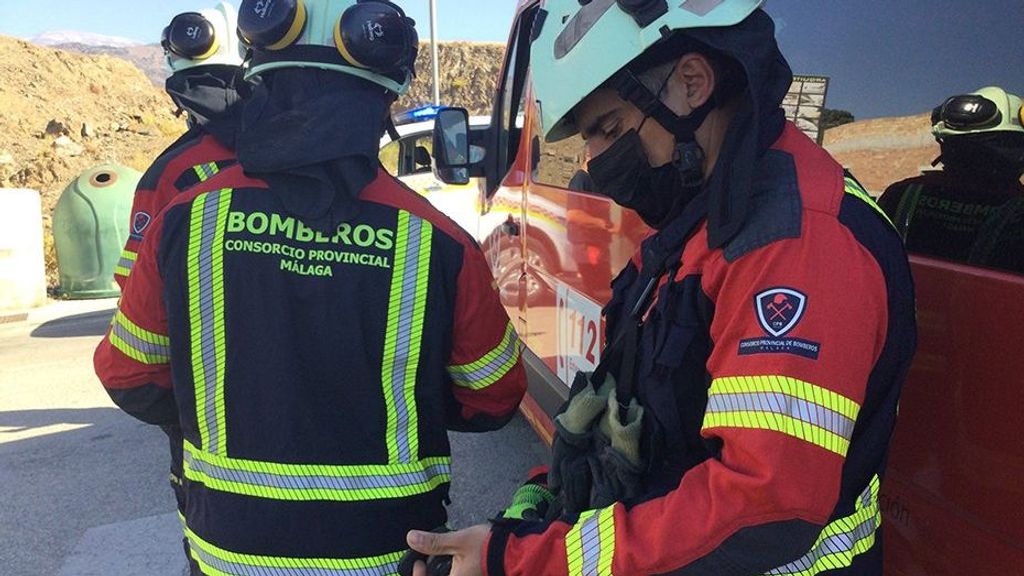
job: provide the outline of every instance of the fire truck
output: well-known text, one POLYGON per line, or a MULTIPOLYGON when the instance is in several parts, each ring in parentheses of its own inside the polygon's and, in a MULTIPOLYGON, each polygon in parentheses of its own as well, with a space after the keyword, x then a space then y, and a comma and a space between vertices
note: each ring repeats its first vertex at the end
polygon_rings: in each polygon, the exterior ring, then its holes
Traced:
MULTIPOLYGON (((1024 421, 1019 412, 1024 404, 1024 354, 1020 354, 1024 333, 1024 280, 1023 276, 910 254, 917 294, 919 347, 904 389, 881 498, 884 528, 885 574, 893 576, 1024 574, 1024 442, 1016 437, 1024 421)), ((459 210, 473 210, 476 223, 467 226, 480 242, 497 277, 514 286, 502 290, 502 301, 527 347, 525 358, 530 378, 529 393, 521 409, 538 433, 550 444, 553 431, 551 419, 568 396, 569 384, 577 370, 593 370, 600 359, 604 331, 601 311, 610 294, 608 286, 648 232, 637 216, 588 191, 584 179, 578 177, 585 164, 584 145, 579 136, 553 144, 544 142, 539 129, 539 115, 531 91, 529 68, 532 24, 542 6, 542 0, 521 0, 516 10, 489 127, 469 130, 463 111, 441 110, 434 136, 434 153, 461 128, 472 145, 485 150, 480 162, 438 160, 437 174, 447 182, 467 181, 470 176, 481 179, 476 199, 459 210)))

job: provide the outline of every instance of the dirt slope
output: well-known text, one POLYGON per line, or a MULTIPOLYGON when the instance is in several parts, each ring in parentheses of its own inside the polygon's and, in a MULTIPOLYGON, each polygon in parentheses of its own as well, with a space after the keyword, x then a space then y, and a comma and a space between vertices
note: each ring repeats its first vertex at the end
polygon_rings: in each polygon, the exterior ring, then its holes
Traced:
POLYGON ((928 167, 939 154, 939 148, 930 132, 930 113, 907 117, 883 118, 860 121, 830 129, 825 133, 824 146, 860 180, 869 191, 878 195, 891 183, 916 175, 924 168, 928 167))
MULTIPOLYGON (((99 163, 111 160, 143 171, 155 156, 184 130, 184 123, 173 116, 173 104, 136 67, 125 61, 107 56, 87 56, 39 46, 0 35, 0 187, 23 187, 38 190, 42 194, 45 225, 49 239, 49 216, 63 188, 80 172, 99 163)), ((54 280, 54 262, 50 253, 47 263, 48 275, 54 280)))

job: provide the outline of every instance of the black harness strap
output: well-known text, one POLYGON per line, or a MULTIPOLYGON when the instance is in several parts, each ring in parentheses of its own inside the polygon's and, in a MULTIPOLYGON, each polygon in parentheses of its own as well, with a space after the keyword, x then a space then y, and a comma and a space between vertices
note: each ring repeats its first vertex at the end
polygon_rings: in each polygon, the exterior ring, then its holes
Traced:
POLYGON ((636 360, 639 336, 639 330, 643 325, 647 314, 654 304, 653 296, 662 278, 669 269, 677 269, 687 240, 691 237, 707 214, 707 199, 705 192, 691 201, 680 215, 659 233, 648 240, 642 251, 642 270, 632 292, 636 297, 626 301, 632 303, 623 322, 616 331, 616 335, 608 346, 592 377, 591 383, 595 390, 601 386, 613 365, 619 365, 618 376, 616 380, 616 396, 619 404, 620 420, 626 423, 628 407, 634 397, 636 360))

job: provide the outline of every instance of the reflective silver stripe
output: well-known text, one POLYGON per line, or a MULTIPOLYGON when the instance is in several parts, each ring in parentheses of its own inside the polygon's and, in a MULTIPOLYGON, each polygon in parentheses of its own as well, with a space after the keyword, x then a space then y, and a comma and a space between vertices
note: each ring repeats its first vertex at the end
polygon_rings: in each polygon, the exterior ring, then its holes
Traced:
POLYGON ((224 311, 223 263, 224 258, 223 239, 232 192, 230 188, 196 196, 193 202, 189 226, 189 240, 187 258, 187 268, 192 375, 195 385, 195 398, 200 437, 204 447, 214 454, 223 453, 226 449, 224 396, 222 387, 226 362, 224 311))
POLYGON ((515 365, 514 359, 517 359, 521 352, 523 346, 517 334, 510 323, 502 342, 504 347, 499 354, 481 367, 465 371, 466 365, 449 367, 449 373, 457 385, 474 389, 481 389, 503 376, 515 365))
POLYGON ((125 271, 130 272, 134 266, 135 260, 122 256, 119 260, 117 266, 125 271))
POLYGON ((822 572, 848 567, 852 564, 854 557, 867 551, 875 544, 876 534, 881 522, 881 515, 878 500, 880 480, 876 474, 872 479, 868 486, 857 498, 855 505, 856 510, 852 515, 837 519, 825 526, 811 550, 800 559, 765 573, 770 576, 814 576, 822 572))
MULTIPOLYGON (((847 556, 855 549, 858 543, 868 538, 873 537, 878 527, 878 522, 876 516, 872 516, 848 532, 840 533, 829 537, 820 542, 813 550, 803 557, 785 566, 771 570, 768 574, 774 576, 784 576, 800 574, 809 571, 814 574, 819 571, 812 571, 814 565, 829 556, 837 555, 847 556)), ((850 565, 842 563, 836 563, 825 570, 841 568, 850 565)))
POLYGON ((601 549, 601 541, 599 527, 599 514, 594 514, 585 520, 581 529, 581 534, 583 565, 583 574, 586 576, 596 576, 598 572, 598 565, 601 549))
POLYGON ((289 469, 302 468, 301 473, 286 473, 282 464, 245 462, 265 466, 264 470, 248 470, 240 467, 230 468, 203 460, 186 447, 183 458, 189 480, 213 485, 221 491, 254 495, 271 499, 342 501, 366 501, 405 497, 428 492, 450 480, 451 466, 447 458, 425 461, 420 469, 408 469, 391 473, 373 473, 387 467, 370 466, 289 465, 289 469))
POLYGON ((189 542, 191 555, 200 565, 204 572, 242 576, 389 576, 396 575, 403 550, 376 557, 347 559, 331 558, 302 558, 261 556, 231 552, 221 549, 206 542, 190 530, 186 528, 186 536, 189 542))
POLYGON ((780 393, 761 392, 746 394, 714 394, 709 396, 706 412, 711 413, 754 411, 786 415, 830 431, 848 440, 852 437, 855 424, 854 420, 825 407, 799 398, 780 393))
POLYGON ((204 410, 209 426, 209 436, 203 440, 210 452, 217 453, 216 448, 219 444, 221 431, 217 421, 217 396, 221 393, 219 389, 218 366, 214 341, 214 317, 216 312, 213 294, 214 273, 213 269, 214 247, 219 209, 218 198, 221 192, 214 192, 206 195, 202 224, 202 237, 199 255, 199 284, 198 305, 200 310, 202 330, 201 343, 192 343, 201 345, 204 372, 207 392, 204 410))
POLYGON ((389 314, 397 314, 394 357, 391 369, 391 393, 397 418, 395 424, 395 439, 397 446, 397 462, 404 463, 412 462, 416 455, 412 445, 419 445, 410 435, 415 433, 412 423, 415 418, 415 406, 410 406, 410 396, 406 393, 414 388, 415 382, 409 380, 410 369, 414 380, 419 357, 423 327, 423 312, 426 295, 426 274, 429 270, 429 252, 426 258, 420 258, 424 240, 428 243, 425 249, 429 250, 429 231, 424 229, 427 225, 422 219, 409 215, 405 237, 401 284, 397 309, 389 310, 389 314))
POLYGON ((166 362, 170 357, 170 346, 146 341, 138 337, 127 329, 118 317, 115 321, 112 326, 113 333, 131 348, 146 357, 163 357, 166 362))

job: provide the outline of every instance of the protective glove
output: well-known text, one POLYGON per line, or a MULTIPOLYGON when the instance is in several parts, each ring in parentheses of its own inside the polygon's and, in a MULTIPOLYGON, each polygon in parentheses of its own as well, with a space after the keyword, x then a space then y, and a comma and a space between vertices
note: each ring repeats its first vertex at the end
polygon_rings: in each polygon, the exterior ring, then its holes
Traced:
POLYGON ((516 490, 508 507, 497 516, 509 520, 535 521, 545 519, 553 503, 557 500, 547 486, 547 470, 534 470, 527 481, 516 490))
POLYGON ((588 459, 591 470, 592 482, 591 507, 601 508, 611 505, 615 502, 627 500, 640 496, 643 491, 643 460, 640 454, 640 443, 644 410, 635 399, 631 399, 627 411, 626 422, 621 422, 616 393, 613 389, 609 394, 607 408, 602 417, 595 435, 594 446, 588 459))
POLYGON ((565 512, 572 514, 591 509, 590 503, 592 483, 591 467, 587 459, 591 453, 595 426, 599 418, 607 408, 608 398, 616 385, 610 374, 596 391, 589 381, 591 373, 577 372, 572 389, 576 392, 554 420, 556 432, 552 445, 552 463, 550 475, 550 490, 559 496, 565 512))
MULTIPOLYGON (((415 562, 422 561, 426 563, 427 572, 428 576, 449 576, 452 566, 452 556, 439 556, 429 557, 424 554, 414 550, 407 550, 399 562, 398 573, 402 576, 412 576, 415 562)), ((430 531, 436 533, 445 533, 453 531, 446 526, 442 526, 430 531)))

